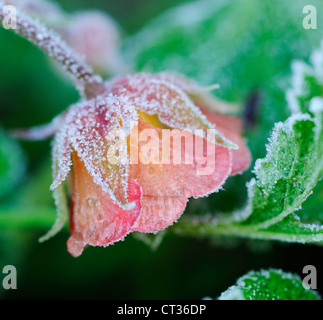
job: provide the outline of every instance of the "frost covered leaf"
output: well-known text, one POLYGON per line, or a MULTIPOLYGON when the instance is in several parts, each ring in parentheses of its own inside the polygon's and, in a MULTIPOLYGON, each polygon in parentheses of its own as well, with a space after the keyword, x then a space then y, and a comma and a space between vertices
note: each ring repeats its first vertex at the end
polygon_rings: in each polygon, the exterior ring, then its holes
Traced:
POLYGON ((274 129, 268 149, 268 153, 265 159, 257 160, 255 168, 256 178, 249 183, 249 192, 250 198, 248 206, 246 210, 243 214, 247 218, 244 224, 263 224, 262 227, 273 224, 294 211, 298 210, 307 197, 311 194, 312 190, 321 176, 320 172, 323 166, 322 157, 319 151, 319 146, 323 142, 320 138, 320 128, 315 124, 315 120, 308 115, 303 115, 297 114, 284 123, 278 123, 274 129))
POLYGON ((7 193, 11 191, 23 177, 25 168, 24 158, 18 144, 13 140, 6 136, 4 132, 0 128, 0 197, 7 193))
POLYGON ((237 283, 221 294, 218 300, 320 300, 319 296, 315 291, 304 289, 301 278, 297 275, 285 272, 275 269, 270 269, 268 270, 262 270, 258 272, 252 271, 238 279, 237 283))

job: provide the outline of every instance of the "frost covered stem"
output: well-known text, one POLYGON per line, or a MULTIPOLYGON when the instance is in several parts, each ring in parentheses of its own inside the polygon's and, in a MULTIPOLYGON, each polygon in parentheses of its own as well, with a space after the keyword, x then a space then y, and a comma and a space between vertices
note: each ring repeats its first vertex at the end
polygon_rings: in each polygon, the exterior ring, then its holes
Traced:
MULTIPOLYGON (((75 82, 80 91, 84 92, 87 98, 91 98, 102 93, 103 89, 102 79, 97 75, 94 74, 92 68, 85 63, 82 58, 77 55, 55 32, 49 30, 42 24, 38 21, 17 10, 17 15, 16 28, 12 29, 15 32, 31 42, 41 49, 50 57, 56 61, 65 69, 75 82)), ((1 25, 6 16, 3 10, 4 6, 3 2, 0 2, 0 23, 1 25)))

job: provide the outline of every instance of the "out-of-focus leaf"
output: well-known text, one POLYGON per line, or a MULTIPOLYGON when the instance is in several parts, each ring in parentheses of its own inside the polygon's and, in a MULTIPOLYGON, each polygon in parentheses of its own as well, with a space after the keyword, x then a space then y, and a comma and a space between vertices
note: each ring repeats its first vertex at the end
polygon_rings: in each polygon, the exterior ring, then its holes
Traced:
POLYGON ((25 169, 25 159, 21 150, 17 142, 7 136, 0 127, 0 198, 11 191, 19 182, 24 177, 25 169))
MULTIPOLYGON (((292 7, 289 0, 274 0, 269 2, 256 0, 198 0, 172 9, 153 20, 127 42, 125 48, 125 54, 130 64, 135 66, 137 70, 153 71, 174 70, 193 78, 206 86, 218 82, 222 88, 216 93, 225 99, 242 101, 249 93, 256 88, 260 90, 267 89, 274 80, 276 86, 283 82, 282 76, 286 79, 290 72, 290 63, 293 58, 305 59, 320 40, 323 35, 322 29, 310 30, 304 29, 302 23, 305 16, 302 12, 304 6, 308 4, 306 0, 294 0, 292 7)), ((316 6, 317 11, 323 10, 323 3, 318 0, 314 0, 311 4, 316 6)), ((273 121, 271 114, 265 114, 273 121)))
MULTIPOLYGON (((302 23, 305 16, 302 12, 307 2, 303 0, 294 0, 292 7, 289 0, 274 0, 269 3, 264 1, 252 0, 238 0, 234 1, 224 0, 197 0, 170 10, 155 19, 130 40, 125 48, 126 56, 140 70, 160 71, 169 69, 178 71, 194 78, 205 85, 220 83, 222 88, 220 94, 236 99, 242 97, 242 93, 257 87, 268 86, 268 80, 273 77, 277 77, 289 70, 289 63, 293 57, 306 57, 322 36, 322 31, 318 30, 312 32, 304 29, 302 23)), ((322 2, 315 0, 310 4, 315 5, 318 11, 323 8, 322 2)))
POLYGON ((161 231, 154 235, 155 234, 141 233, 137 232, 133 233, 134 238, 141 241, 149 247, 154 251, 157 250, 161 243, 165 235, 165 231, 161 231))
POLYGON ((319 295, 314 291, 303 287, 302 281, 298 275, 293 274, 274 269, 270 269, 268 270, 262 270, 258 272, 252 271, 238 279, 237 283, 222 294, 219 298, 219 300, 320 300, 319 295))

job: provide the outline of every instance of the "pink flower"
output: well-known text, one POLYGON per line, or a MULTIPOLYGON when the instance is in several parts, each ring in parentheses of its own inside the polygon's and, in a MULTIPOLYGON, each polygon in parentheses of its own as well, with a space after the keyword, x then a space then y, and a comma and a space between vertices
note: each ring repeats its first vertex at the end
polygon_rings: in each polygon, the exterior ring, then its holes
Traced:
POLYGON ((95 72, 103 74, 119 74, 125 71, 126 67, 120 56, 120 38, 118 26, 112 18, 106 14, 96 10, 89 11, 89 10, 71 15, 70 18, 71 22, 56 28, 68 44, 78 53, 85 57, 87 63, 92 66, 95 72))
POLYGON ((54 191, 59 213, 59 218, 54 227, 43 240, 57 232, 64 222, 64 218, 69 210, 71 236, 68 241, 68 251, 74 256, 79 256, 86 245, 99 246, 107 246, 122 239, 132 231, 149 232, 156 232, 171 225, 181 216, 190 197, 198 198, 219 190, 229 176, 243 171, 250 165, 250 154, 241 135, 242 127, 241 122, 238 118, 214 113, 207 109, 216 106, 221 108, 221 103, 207 95, 194 83, 178 75, 167 73, 155 74, 135 74, 120 77, 105 84, 106 91, 98 97, 72 106, 48 126, 31 130, 24 135, 35 139, 55 131, 54 150, 54 181, 51 187, 54 191), (163 150, 163 134, 175 128, 188 135, 185 144, 175 144, 175 140, 170 140, 167 150, 163 150), (70 195, 70 205, 68 211, 62 182, 67 179, 70 195), (176 163, 174 153, 180 151, 182 163, 176 163), (173 155, 167 163, 160 160, 168 153, 173 155), (143 139, 144 132, 154 132, 148 139, 143 139), (213 169, 205 174, 209 164, 213 169), (150 152, 144 152, 148 145, 150 146, 150 152), (158 156, 152 159, 154 149, 158 156))

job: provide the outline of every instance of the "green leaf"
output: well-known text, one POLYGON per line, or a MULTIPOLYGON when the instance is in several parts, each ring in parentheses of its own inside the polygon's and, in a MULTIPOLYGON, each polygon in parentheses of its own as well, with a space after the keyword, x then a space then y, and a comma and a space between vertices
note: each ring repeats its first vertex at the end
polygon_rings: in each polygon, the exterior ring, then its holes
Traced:
MULTIPOLYGON (((289 72, 289 65, 292 58, 304 58, 308 56, 311 50, 320 40, 322 36, 322 30, 318 29, 310 32, 302 27, 302 21, 305 16, 302 12, 304 6, 308 4, 306 0, 295 0, 292 7, 289 0, 273 0, 269 3, 265 1, 253 0, 220 1, 216 0, 197 0, 170 10, 150 22, 136 35, 129 40, 125 47, 125 54, 129 61, 139 70, 155 71, 172 70, 188 75, 205 85, 220 83, 221 87, 219 93, 227 98, 240 99, 246 91, 257 87, 268 86, 268 80, 274 77, 279 77, 289 72)), ((311 4, 316 6, 317 10, 323 9, 322 2, 314 0, 311 4)))
POLYGON ((270 269, 268 270, 262 270, 258 272, 252 271, 238 279, 237 283, 219 296, 219 300, 320 300, 319 296, 315 291, 308 289, 304 289, 301 278, 297 275, 285 272, 275 269, 270 269))
POLYGON ((0 198, 6 194, 7 194, 21 181, 24 176, 25 170, 25 159, 19 146, 16 141, 10 138, 5 134, 0 127, 0 198))
POLYGON ((257 160, 255 167, 256 177, 249 184, 249 191, 250 199, 247 208, 242 214, 244 220, 243 224, 255 224, 263 228, 279 221, 289 214, 299 209, 302 204, 311 193, 317 182, 321 177, 321 171, 323 167, 322 155, 319 150, 323 140, 321 140, 321 129, 318 123, 320 115, 314 118, 307 114, 296 114, 283 123, 277 123, 272 135, 270 144, 267 148, 267 155, 265 159, 257 160))
POLYGON ((321 180, 321 182, 320 180, 315 188, 314 187, 313 193, 308 200, 303 205, 301 210, 297 212, 298 216, 300 217, 302 221, 307 222, 314 222, 318 223, 323 220, 323 180, 321 180))

